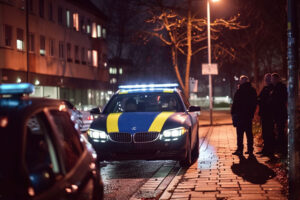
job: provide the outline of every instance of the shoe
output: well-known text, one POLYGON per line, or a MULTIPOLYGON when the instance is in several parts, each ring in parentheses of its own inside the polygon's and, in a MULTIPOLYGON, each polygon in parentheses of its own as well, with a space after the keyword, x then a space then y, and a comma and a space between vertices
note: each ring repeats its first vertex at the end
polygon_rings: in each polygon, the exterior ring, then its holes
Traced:
POLYGON ((236 151, 231 154, 233 155, 242 155, 242 151, 236 150, 236 151))

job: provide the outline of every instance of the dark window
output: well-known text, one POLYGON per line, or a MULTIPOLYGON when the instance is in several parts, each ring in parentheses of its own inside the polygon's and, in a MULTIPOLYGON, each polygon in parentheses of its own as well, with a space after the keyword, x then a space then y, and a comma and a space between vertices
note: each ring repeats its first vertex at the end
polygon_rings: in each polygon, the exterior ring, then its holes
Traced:
POLYGON ((40 39, 40 55, 45 55, 46 54, 45 43, 45 36, 42 36, 41 34, 40 39))
POLYGON ((59 58, 64 58, 64 42, 60 41, 59 44, 59 58))
POLYGON ((21 9, 24 10, 25 10, 25 0, 21 0, 21 9))
POLYGON ((85 20, 84 16, 80 16, 80 31, 84 33, 85 33, 86 29, 85 31, 86 28, 85 27, 85 20))
POLYGON ((6 25, 4 25, 5 39, 5 46, 12 46, 12 26, 6 25))
POLYGON ((71 53, 71 44, 69 43, 67 43, 67 61, 72 62, 71 53))
POLYGON ((35 43, 34 34, 32 33, 30 33, 29 38, 29 50, 30 52, 34 52, 35 50, 35 43))
POLYGON ((58 129, 59 135, 61 139, 63 142, 64 156, 64 160, 67 172, 68 171, 70 171, 74 166, 78 160, 83 151, 83 148, 80 141, 78 132, 76 130, 74 126, 74 124, 70 119, 70 117, 67 112, 58 111, 56 110, 49 111, 53 117, 54 122, 58 129))
POLYGON ((76 44, 75 49, 75 63, 79 63, 79 48, 76 44))
POLYGON ((44 0, 39 0, 39 14, 41 18, 44 18, 44 0))
POLYGON ((62 7, 58 7, 58 22, 61 26, 63 23, 63 11, 62 7))
POLYGON ((49 20, 53 21, 53 4, 51 0, 49 1, 49 5, 48 9, 49 7, 48 14, 49 20))
POLYGON ((33 0, 28 0, 28 9, 31 14, 35 13, 34 12, 33 4, 33 0))
POLYGON ((50 56, 54 56, 55 48, 55 43, 53 39, 50 39, 49 42, 49 50, 50 56))
POLYGON ((71 25, 71 12, 68 10, 66 10, 66 26, 69 28, 71 25))
POLYGON ((54 145, 52 140, 50 136, 50 127, 44 114, 42 112, 31 117, 26 123, 27 136, 26 139, 26 151, 25 156, 26 166, 28 170, 29 174, 29 179, 33 187, 36 194, 38 194, 50 188, 55 183, 56 179, 60 173, 60 170, 57 157, 57 153, 54 145))

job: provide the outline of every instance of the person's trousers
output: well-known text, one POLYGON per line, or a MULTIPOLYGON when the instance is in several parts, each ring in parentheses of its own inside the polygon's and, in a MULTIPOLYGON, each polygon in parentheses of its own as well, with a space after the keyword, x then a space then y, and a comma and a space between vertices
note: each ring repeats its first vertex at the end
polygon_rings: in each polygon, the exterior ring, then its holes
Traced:
POLYGON ((276 144, 279 151, 283 153, 286 153, 287 151, 287 136, 285 132, 286 123, 287 121, 286 119, 278 118, 276 119, 275 117, 274 123, 275 121, 275 125, 277 132, 277 140, 276 144))
POLYGON ((272 152, 274 148, 275 144, 274 129, 274 122, 272 118, 273 117, 261 117, 262 129, 262 135, 264 142, 264 148, 263 146, 264 151, 268 152, 272 152))
POLYGON ((246 132, 247 142, 248 153, 249 152, 253 152, 253 141, 252 124, 252 120, 243 120, 239 122, 237 128, 237 146, 238 146, 237 150, 239 151, 243 151, 243 140, 244 132, 246 132))

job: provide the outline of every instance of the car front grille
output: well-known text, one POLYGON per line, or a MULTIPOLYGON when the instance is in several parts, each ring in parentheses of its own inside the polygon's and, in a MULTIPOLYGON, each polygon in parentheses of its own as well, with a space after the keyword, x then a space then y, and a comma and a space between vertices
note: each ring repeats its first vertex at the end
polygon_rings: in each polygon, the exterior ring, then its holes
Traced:
POLYGON ((131 143, 132 139, 132 137, 130 133, 124 133, 116 132, 112 132, 114 133, 110 133, 108 134, 111 140, 115 142, 124 143, 131 143))
POLYGON ((159 135, 159 132, 143 132, 139 133, 135 133, 134 136, 134 142, 137 143, 142 143, 151 142, 157 139, 159 135))

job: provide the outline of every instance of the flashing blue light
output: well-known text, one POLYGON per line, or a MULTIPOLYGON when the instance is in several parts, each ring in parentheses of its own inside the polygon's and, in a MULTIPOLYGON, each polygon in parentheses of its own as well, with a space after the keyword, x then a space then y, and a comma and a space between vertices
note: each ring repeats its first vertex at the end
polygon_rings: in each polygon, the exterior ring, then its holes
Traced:
POLYGON ((119 89, 144 89, 159 88, 174 88, 178 87, 178 84, 176 83, 173 83, 169 84, 150 84, 134 85, 123 85, 119 86, 119 89))
POLYGON ((29 83, 19 83, 15 84, 1 84, 0 87, 0 94, 18 94, 29 94, 34 92, 34 85, 33 85, 29 83))

